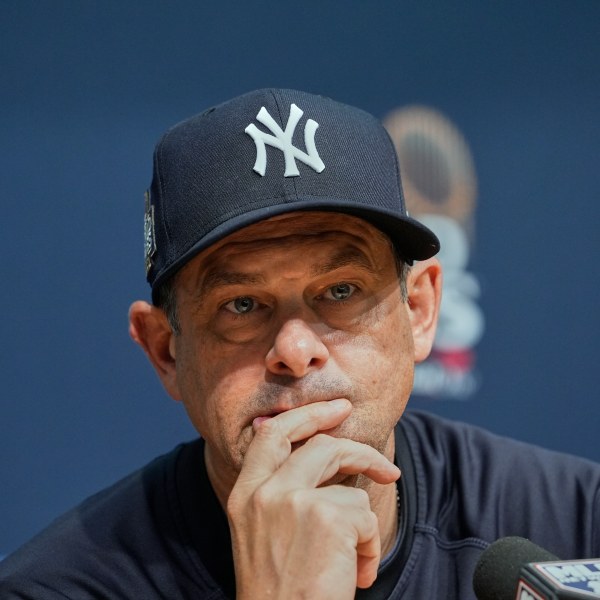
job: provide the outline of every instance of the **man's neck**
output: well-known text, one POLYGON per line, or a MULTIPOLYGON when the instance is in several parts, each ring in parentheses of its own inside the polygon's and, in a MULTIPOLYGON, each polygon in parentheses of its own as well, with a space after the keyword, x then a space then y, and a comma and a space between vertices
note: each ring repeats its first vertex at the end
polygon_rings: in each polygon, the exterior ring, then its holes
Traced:
MULTIPOLYGON (((380 535, 382 552, 381 553, 382 558, 391 551, 395 543, 398 530, 399 516, 398 493, 397 483, 383 485, 377 484, 369 480, 365 488, 369 495, 371 507, 371 509, 377 516, 379 523, 380 535)), ((387 444, 384 454, 388 459, 393 460, 395 452, 395 439, 393 431, 387 444)))

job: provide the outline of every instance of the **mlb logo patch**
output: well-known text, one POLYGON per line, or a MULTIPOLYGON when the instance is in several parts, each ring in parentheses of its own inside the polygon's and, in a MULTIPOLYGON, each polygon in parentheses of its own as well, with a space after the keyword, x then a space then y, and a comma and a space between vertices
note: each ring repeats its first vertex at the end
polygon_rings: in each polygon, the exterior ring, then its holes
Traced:
POLYGON ((150 190, 145 192, 145 204, 144 227, 145 265, 146 273, 147 275, 152 266, 152 258, 156 252, 155 230, 154 213, 154 207, 151 202, 150 190))

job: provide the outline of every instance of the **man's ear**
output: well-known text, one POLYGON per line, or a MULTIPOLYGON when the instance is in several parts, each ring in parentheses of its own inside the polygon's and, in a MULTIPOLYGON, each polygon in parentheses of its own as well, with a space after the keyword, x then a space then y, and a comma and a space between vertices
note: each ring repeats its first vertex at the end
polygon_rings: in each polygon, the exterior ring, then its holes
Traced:
POLYGON ((415 362, 421 362, 426 359, 431 350, 435 335, 439 313, 439 308, 441 300, 442 282, 442 276, 441 265, 437 259, 432 258, 427 260, 418 262, 411 268, 407 283, 409 316, 411 325, 414 343, 415 362))
POLYGON ((172 398, 179 401, 181 397, 177 383, 176 362, 174 333, 163 310, 158 308, 143 301, 135 301, 129 309, 129 332, 131 337, 143 349, 156 371, 164 387, 172 398))

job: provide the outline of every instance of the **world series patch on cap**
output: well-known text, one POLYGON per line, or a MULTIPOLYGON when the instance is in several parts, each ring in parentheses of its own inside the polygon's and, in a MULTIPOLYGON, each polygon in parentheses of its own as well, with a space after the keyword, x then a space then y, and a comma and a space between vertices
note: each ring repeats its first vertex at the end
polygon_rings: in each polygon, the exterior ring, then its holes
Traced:
POLYGON ((386 233, 407 262, 429 258, 439 250, 439 243, 432 231, 407 215, 396 153, 388 134, 376 118, 361 110, 324 97, 293 90, 263 89, 240 96, 177 124, 163 135, 155 148, 153 180, 146 197, 145 226, 146 272, 154 295, 157 287, 202 250, 243 227, 280 214, 295 211, 336 211, 363 218, 386 233))

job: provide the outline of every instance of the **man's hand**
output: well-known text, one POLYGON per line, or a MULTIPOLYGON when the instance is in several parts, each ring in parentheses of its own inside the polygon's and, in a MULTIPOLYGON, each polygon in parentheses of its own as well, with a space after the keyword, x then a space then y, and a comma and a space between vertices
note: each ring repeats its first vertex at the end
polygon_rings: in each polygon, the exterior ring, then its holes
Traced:
POLYGON ((229 498, 227 507, 232 537, 238 599, 273 598, 296 598, 341 599, 354 597, 356 587, 369 587, 375 579, 381 553, 378 521, 370 506, 367 493, 363 490, 339 485, 319 486, 337 474, 363 474, 380 484, 390 484, 399 477, 399 469, 369 445, 320 433, 339 425, 351 412, 351 403, 343 398, 327 402, 317 402, 288 411, 266 420, 255 419, 255 436, 248 449, 242 470, 229 498), (292 443, 304 440, 304 444, 292 452, 292 443))

